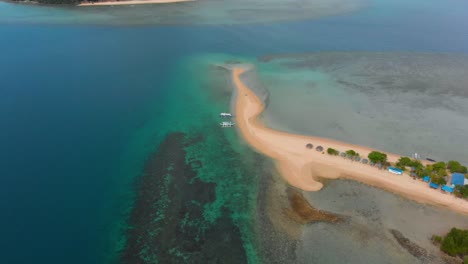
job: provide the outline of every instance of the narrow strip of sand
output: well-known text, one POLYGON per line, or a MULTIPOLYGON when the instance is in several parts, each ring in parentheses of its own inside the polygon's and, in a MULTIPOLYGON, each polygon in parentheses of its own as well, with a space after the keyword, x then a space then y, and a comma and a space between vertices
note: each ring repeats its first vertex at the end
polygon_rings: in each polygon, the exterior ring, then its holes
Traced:
MULTIPOLYGON (((264 105, 255 94, 241 81, 240 76, 245 72, 245 68, 233 68, 232 75, 233 83, 237 90, 237 96, 235 104, 236 119, 239 130, 244 138, 255 150, 268 156, 275 160, 279 171, 289 184, 305 191, 319 191, 324 185, 317 179, 322 178, 336 179, 341 178, 346 178, 358 181, 377 187, 382 188, 416 201, 449 208, 461 213, 468 214, 468 202, 437 190, 429 188, 427 183, 413 179, 407 175, 395 175, 385 170, 380 170, 374 167, 337 156, 333 156, 314 150, 319 145, 326 149, 330 147, 342 151, 352 149, 358 152, 362 156, 367 156, 373 149, 328 139, 310 136, 296 135, 274 130, 264 126, 257 118, 264 111, 264 105), (314 144, 314 149, 306 149, 308 143, 314 144)), ((387 153, 389 162, 395 162, 401 156, 387 153)))
POLYGON ((83 2, 76 6, 106 6, 125 5, 132 5, 153 4, 173 3, 182 2, 191 2, 195 0, 128 0, 126 1, 113 1, 93 2, 83 2))

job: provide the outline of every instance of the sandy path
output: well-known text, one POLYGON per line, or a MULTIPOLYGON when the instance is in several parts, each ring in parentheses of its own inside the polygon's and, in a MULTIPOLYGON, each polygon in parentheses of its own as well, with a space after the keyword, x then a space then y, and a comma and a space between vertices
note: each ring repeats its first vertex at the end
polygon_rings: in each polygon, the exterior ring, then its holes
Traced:
POLYGON ((82 3, 76 6, 105 6, 124 5, 131 5, 152 4, 160 4, 167 3, 186 2, 190 2, 195 0, 130 0, 126 1, 116 1, 96 2, 92 3, 90 2, 82 3))
MULTIPOLYGON (((243 137, 255 150, 268 156, 275 160, 279 171, 289 184, 306 191, 319 191, 324 185, 315 179, 320 177, 333 179, 340 178, 346 178, 355 180, 391 191, 417 201, 450 208, 461 213, 468 214, 468 202, 437 190, 429 188, 427 183, 413 179, 407 175, 395 175, 385 170, 380 170, 374 167, 340 157, 305 148, 306 144, 310 143, 316 146, 321 145, 325 151, 329 147, 342 151, 352 149, 366 157, 372 149, 323 138, 291 134, 267 128, 256 118, 264 109, 264 105, 259 99, 240 79, 240 75, 246 71, 242 68, 234 68, 232 72, 233 83, 238 93, 235 104, 237 125, 243 137)), ((401 156, 387 153, 390 163, 395 161, 401 156)))

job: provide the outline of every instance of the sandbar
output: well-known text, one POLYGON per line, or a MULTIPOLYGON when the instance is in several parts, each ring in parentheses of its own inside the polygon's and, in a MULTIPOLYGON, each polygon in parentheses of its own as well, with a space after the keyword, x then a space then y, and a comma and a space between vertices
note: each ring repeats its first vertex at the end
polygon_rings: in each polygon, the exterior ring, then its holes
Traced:
POLYGON ((125 5, 131 5, 152 4, 159 4, 168 3, 187 2, 191 2, 195 0, 130 0, 126 1, 114 1, 94 2, 83 2, 76 6, 106 6, 125 5))
MULTIPOLYGON (((373 149, 325 138, 293 134, 275 130, 267 127, 256 118, 264 111, 264 104, 251 89, 244 84, 240 77, 247 69, 235 66, 232 70, 232 80, 237 93, 235 104, 235 111, 237 127, 245 141, 255 150, 273 159, 276 163, 277 168, 280 173, 289 184, 304 191, 319 191, 323 186, 319 178, 335 179, 342 178, 355 180, 373 186, 387 190, 415 201, 448 208, 464 214, 468 214, 468 201, 456 197, 428 187, 427 183, 419 180, 415 180, 407 175, 395 175, 387 171, 341 157, 326 154, 326 149, 330 147, 342 151, 352 149, 366 157, 373 149), (315 147, 320 145, 324 148, 324 152, 315 151, 315 147), (314 149, 305 148, 308 143, 313 144, 314 149)), ((400 155, 387 153, 389 162, 394 162, 399 159, 400 155)))

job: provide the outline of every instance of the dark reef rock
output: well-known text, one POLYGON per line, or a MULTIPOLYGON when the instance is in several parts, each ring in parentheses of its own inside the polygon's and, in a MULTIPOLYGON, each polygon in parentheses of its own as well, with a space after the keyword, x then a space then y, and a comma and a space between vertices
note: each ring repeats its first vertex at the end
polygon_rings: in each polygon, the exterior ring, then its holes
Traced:
POLYGON ((303 197, 302 193, 296 190, 292 190, 289 194, 289 198, 290 208, 286 209, 285 211, 289 218, 302 224, 305 224, 317 222, 324 222, 335 223, 343 219, 338 216, 328 212, 319 210, 310 205, 308 201, 303 197))
POLYGON ((427 251, 427 250, 421 247, 415 243, 409 240, 408 238, 404 237, 402 233, 396 230, 392 229, 390 231, 400 245, 407 250, 410 254, 414 256, 420 260, 424 263, 433 263, 435 259, 434 256, 430 255, 427 251))
POLYGON ((246 263, 247 261, 240 232, 238 228, 229 216, 227 210, 223 210, 223 215, 213 223, 206 221, 203 216, 205 205, 211 203, 216 199, 215 184, 204 182, 197 178, 197 173, 194 169, 204 165, 198 160, 191 160, 186 164, 186 156, 185 147, 204 139, 200 138, 189 141, 183 133, 170 133, 161 144, 156 152, 147 162, 144 174, 137 180, 137 195, 133 209, 129 218, 129 226, 126 245, 121 255, 121 262, 134 264, 145 263, 246 263))

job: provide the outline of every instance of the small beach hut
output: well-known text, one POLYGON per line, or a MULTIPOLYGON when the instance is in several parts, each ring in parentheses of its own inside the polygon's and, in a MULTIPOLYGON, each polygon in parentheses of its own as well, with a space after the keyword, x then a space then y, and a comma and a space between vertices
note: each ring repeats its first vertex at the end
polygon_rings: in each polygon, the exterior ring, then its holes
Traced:
POLYGON ((341 157, 345 157, 348 155, 344 152, 341 152, 340 155, 341 157))
POLYGON ((358 156, 355 156, 354 159, 355 161, 359 161, 362 159, 358 156))
POLYGON ((447 185, 443 185, 441 189, 446 192, 451 193, 453 193, 454 189, 451 187, 447 185))
POLYGON ((374 167, 375 165, 375 163, 371 161, 369 164, 370 164, 370 166, 374 167))
POLYGON ((429 183, 429 187, 436 189, 440 188, 439 187, 439 185, 435 183, 431 182, 429 183))
POLYGON ((353 156, 349 154, 348 153, 346 157, 349 159, 353 159, 353 156))
POLYGON ((430 177, 428 176, 424 176, 423 179, 424 182, 430 182, 430 177))
POLYGON ((309 143, 306 145, 307 150, 308 149, 312 149, 313 148, 313 144, 309 143))
POLYGON ((463 174, 459 173, 453 173, 452 176, 451 183, 454 185, 464 186, 465 178, 463 174))
POLYGON ((368 160, 366 159, 362 159, 362 161, 360 161, 364 164, 367 164, 368 162, 368 160))
POLYGON ((380 169, 384 166, 380 163, 376 163, 376 167, 380 169))
POLYGON ((323 147, 322 146, 318 146, 317 145, 316 150, 320 152, 323 151, 323 147))
POLYGON ((391 165, 388 169, 388 171, 392 173, 397 175, 401 175, 403 174, 403 170, 402 170, 395 167, 391 167, 391 165))
POLYGON ((411 171, 410 176, 414 178, 417 177, 417 174, 413 172, 412 173, 411 171))

